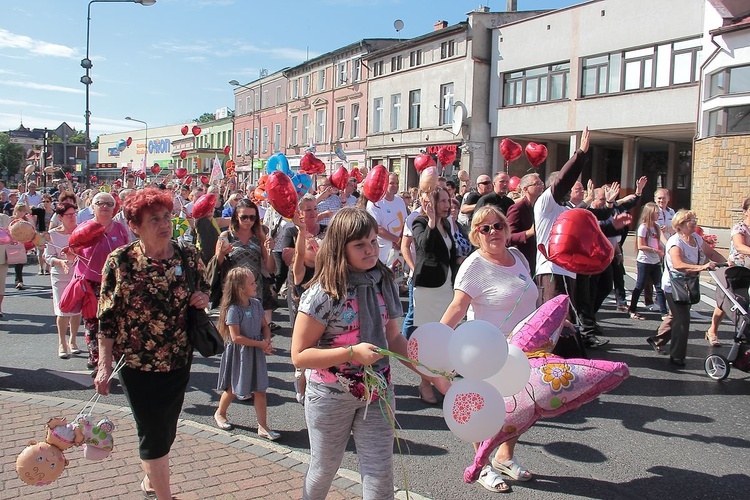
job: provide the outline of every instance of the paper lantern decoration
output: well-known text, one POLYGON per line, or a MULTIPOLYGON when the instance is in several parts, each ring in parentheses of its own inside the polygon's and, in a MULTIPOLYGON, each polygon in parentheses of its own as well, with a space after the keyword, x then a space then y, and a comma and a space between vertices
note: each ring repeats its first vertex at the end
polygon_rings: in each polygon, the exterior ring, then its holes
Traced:
POLYGON ((159 164, 157 163, 155 163, 151 168, 151 170, 152 174, 156 175, 160 173, 161 169, 159 164))
POLYGON ((518 159, 521 155, 523 151, 521 145, 515 142, 508 138, 504 138, 500 144, 500 151, 505 161, 509 163, 518 159))
POLYGON ((437 167, 429 167, 423 170, 420 175, 419 186, 420 191, 425 193, 429 193, 436 189, 438 182, 438 172, 437 167))
POLYGON ((183 136, 186 136, 189 131, 189 127, 186 125, 180 129, 180 130, 183 136))
POLYGON ((8 229, 4 228, 5 227, 0 227, 0 245, 5 245, 10 244, 14 241, 13 240, 8 229))
POLYGON ((181 159, 185 159, 187 156, 187 152, 183 150, 184 151, 180 151, 179 155, 181 159))
POLYGON ((202 184, 207 185, 209 184, 209 177, 206 175, 201 175, 200 178, 199 178, 202 184))
POLYGON ((199 136, 202 130, 198 125, 196 125, 192 127, 192 132, 194 136, 199 136))
POLYGON ((92 246, 100 241, 104 236, 106 229, 104 225, 92 219, 84 222, 76 227, 72 232, 69 241, 69 246, 76 251, 92 246))
POLYGON ((117 148, 120 152, 124 151, 127 147, 127 141, 123 139, 122 139, 117 142, 117 148))
POLYGON ((229 155, 230 151, 231 151, 231 147, 227 145, 227 146, 224 147, 223 150, 224 155, 229 155))
POLYGON ((464 379, 453 383, 445 396, 443 404, 444 418, 450 430, 460 439, 467 442, 477 442, 489 439, 502 429, 504 422, 505 403, 502 397, 494 387, 485 381, 464 379))
POLYGON ((187 169, 183 167, 179 167, 175 169, 175 176, 179 179, 183 179, 187 174, 187 169))
POLYGON ((268 200, 273 208, 284 217, 289 219, 292 218, 297 209, 297 204, 298 200, 296 191, 291 179, 289 176, 280 171, 275 171, 269 175, 266 185, 266 193, 268 200))
POLYGON ((611 244, 600 228, 596 218, 590 211, 583 209, 565 210, 557 219, 552 227, 547 250, 540 244, 539 249, 549 260, 566 270, 578 274, 593 275, 601 273, 608 267, 614 256, 614 250, 611 244))
POLYGON ((36 234, 36 230, 33 224, 23 219, 18 219, 10 223, 9 232, 13 240, 19 243, 24 243, 31 242, 34 238, 36 234))
POLYGON ((214 208, 216 204, 217 199, 216 195, 212 193, 209 193, 202 196, 194 203, 192 213, 193 218, 198 219, 205 217, 210 214, 213 214, 214 208))
POLYGON ((455 162, 457 154, 455 149, 452 149, 444 146, 439 149, 437 155, 437 159, 441 166, 445 166, 453 164, 455 162))
POLYGON ((363 191, 367 199, 375 203, 379 202, 384 196, 388 188, 388 178, 389 174, 386 168, 382 165, 375 165, 368 173, 364 180, 363 191))
POLYGON ((533 142, 529 142, 525 149, 525 153, 528 160, 532 167, 536 168, 542 163, 546 160, 548 153, 546 146, 542 144, 538 144, 533 142))
POLYGON ((126 140, 126 145, 129 147, 132 143, 132 137, 128 137, 126 140))
POLYGON ((508 186, 510 191, 516 191, 520 183, 521 179, 516 176, 512 176, 509 180, 508 186))
POLYGON ((454 370, 467 379, 483 380, 491 377, 500 371, 505 363, 508 352, 508 345, 506 339, 498 328, 489 322, 481 320, 473 320, 466 322, 459 326, 451 337, 448 348, 450 362, 454 370))
MULTIPOLYGON (((412 334, 407 343, 407 349, 408 357, 418 361, 433 370, 448 372, 453 370, 449 357, 449 342, 454 332, 450 327, 438 322, 429 322, 418 327, 412 334)), ((427 376, 435 376, 435 374, 423 367, 418 365, 414 367, 421 373, 427 376)))
POLYGON ((431 155, 427 154, 420 154, 415 158, 414 163, 415 168, 419 174, 420 173, 427 168, 431 166, 436 166, 435 161, 431 155))
POLYGON ((345 190, 349 177, 349 173, 347 169, 342 165, 330 176, 330 181, 333 186, 340 190, 345 190))

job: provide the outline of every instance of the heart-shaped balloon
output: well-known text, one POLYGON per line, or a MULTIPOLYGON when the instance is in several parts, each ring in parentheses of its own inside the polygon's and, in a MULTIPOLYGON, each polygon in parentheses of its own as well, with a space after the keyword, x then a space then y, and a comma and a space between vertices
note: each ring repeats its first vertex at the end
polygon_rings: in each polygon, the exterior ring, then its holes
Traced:
POLYGON ((179 155, 181 159, 185 159, 187 156, 187 152, 183 150, 183 151, 180 152, 179 155))
POLYGON ((229 154, 231 150, 230 146, 225 146, 223 150, 224 155, 229 155, 229 154))
POLYGON ((297 209, 298 198, 294 184, 289 176, 280 171, 277 171, 270 174, 266 183, 266 195, 271 205, 279 214, 288 219, 292 218, 297 209))
POLYGON ((210 180, 208 175, 201 175, 199 179, 200 179, 201 183, 205 185, 208 185, 210 180))
POLYGON ((183 136, 187 135, 187 134, 189 131, 189 127, 186 125, 180 129, 180 130, 183 136))
POLYGON ((349 176, 348 170, 342 165, 330 176, 330 180, 332 185, 340 190, 344 190, 347 184, 349 176))
POLYGON ((444 146, 439 149, 437 155, 437 159, 441 166, 447 166, 452 164, 455 162, 457 154, 455 149, 450 149, 444 146))
POLYGON ((209 193, 202 196, 194 203, 193 208, 192 214, 195 219, 200 219, 212 213, 216 204, 217 199, 216 195, 212 193, 209 193))
POLYGON ((431 166, 422 171, 420 175, 419 186, 420 191, 427 193, 432 192, 437 187, 438 181, 438 172, 437 167, 431 166))
POLYGON ((293 175, 289 166, 288 160, 284 154, 280 153, 276 153, 269 158, 266 164, 267 173, 270 174, 276 171, 279 171, 289 176, 293 175))
POLYGON ((159 164, 157 163, 155 163, 151 168, 151 172, 156 175, 157 173, 158 175, 161 169, 159 164))
POLYGON ((96 183, 98 180, 97 176, 96 175, 92 175, 90 176, 90 180, 92 183, 96 183))
POLYGON ((299 170, 304 173, 310 173, 315 157, 311 152, 306 152, 300 160, 299 170))
POLYGON ((269 175, 268 174, 264 174, 259 178, 257 186, 265 190, 266 188, 266 183, 268 179, 269 175))
POLYGON ((72 180, 72 173, 70 172, 66 172, 65 175, 66 179, 70 180, 71 178, 72 180))
POLYGON ((375 165, 368 173, 364 180, 363 191, 367 199, 375 203, 379 202, 384 196, 388 187, 388 178, 389 174, 387 169, 382 165, 375 165))
POLYGON ((551 229, 549 241, 547 250, 540 244, 539 249, 552 262, 569 271, 577 274, 594 275, 601 273, 607 268, 614 256, 614 250, 611 244, 600 228, 596 218, 590 211, 583 209, 565 210, 557 219, 551 229))
POLYGON ((188 173, 186 168, 182 167, 179 167, 175 169, 175 176, 179 179, 183 179, 187 174, 188 173))
POLYGON ((520 157, 523 151, 521 145, 515 142, 508 138, 504 138, 500 144, 500 151, 502 155, 506 162, 510 162, 514 161, 520 157))
POLYGON ((436 166, 435 161, 431 155, 427 154, 420 154, 415 158, 414 163, 415 168, 420 175, 423 170, 431 166, 436 166))
POLYGON ((536 168, 542 163, 546 160, 548 153, 546 145, 529 142, 525 148, 525 152, 526 156, 532 167, 536 168))
POLYGON ((259 187, 255 188, 253 196, 256 203, 257 204, 264 200, 267 197, 265 189, 259 187))
POLYGON ((117 142, 117 148, 120 152, 124 151, 127 147, 127 141, 123 139, 122 139, 117 142))
POLYGON ((509 189, 511 191, 515 191, 518 187, 520 183, 521 179, 516 176, 512 176, 514 177, 511 177, 508 183, 509 189))
POLYGON ((70 247, 77 251, 81 249, 87 248, 95 244, 104 237, 106 227, 102 224, 92 219, 77 226, 72 232, 68 243, 70 247))
POLYGON ((196 125, 192 127, 192 132, 194 136, 199 136, 202 130, 198 125, 196 125))
POLYGON ((126 145, 129 146, 132 144, 132 137, 128 137, 126 140, 126 145))
POLYGON ((358 168, 354 168, 350 173, 350 175, 356 179, 357 184, 359 184, 363 181, 364 177, 360 169, 358 168))
POLYGON ((188 175, 184 178, 183 183, 183 184, 188 185, 192 185, 193 181, 193 177, 192 175, 188 175))
POLYGON ((142 180, 145 180, 147 176, 146 177, 146 172, 145 172, 141 170, 135 173, 136 177, 137 177, 142 180))

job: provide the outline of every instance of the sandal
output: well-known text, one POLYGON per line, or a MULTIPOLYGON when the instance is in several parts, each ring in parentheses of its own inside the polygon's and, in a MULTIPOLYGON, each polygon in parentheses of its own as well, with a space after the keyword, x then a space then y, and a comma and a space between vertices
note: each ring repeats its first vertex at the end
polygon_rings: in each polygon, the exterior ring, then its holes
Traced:
POLYGON ((233 425, 224 417, 220 415, 216 412, 213 417, 218 428, 222 430, 228 431, 233 429, 233 425))
POLYGON ((502 493, 510 492, 511 490, 510 486, 503 480, 501 475, 497 473, 489 466, 484 466, 486 467, 482 470, 478 479, 478 483, 483 487, 491 492, 502 493))
POLYGON ((69 359, 70 355, 67 349, 62 345, 60 345, 58 349, 58 357, 61 359, 69 359))
POLYGON ((262 438, 266 439, 270 441, 274 441, 278 440, 281 436, 278 432, 271 430, 266 430, 260 427, 258 429, 258 436, 262 438))
POLYGON ((705 337, 706 340, 708 341, 710 345, 714 347, 718 347, 722 345, 722 344, 719 340, 716 334, 711 334, 710 332, 706 332, 705 337))
POLYGON ((630 312, 629 315, 630 319, 637 320, 644 320, 647 319, 643 316, 642 316, 635 312, 630 312))
POLYGON ((78 344, 72 343, 70 345, 69 343, 70 352, 73 354, 80 354, 81 352, 81 351, 77 345, 78 344))
POLYGON ((431 385, 428 392, 423 392, 421 384, 418 388, 418 392, 421 400, 426 404, 432 405, 436 405, 438 402, 437 398, 434 393, 431 385))
POLYGON ((151 499, 156 499, 157 497, 155 490, 151 489, 147 489, 145 483, 146 480, 145 476, 140 485, 140 488, 144 498, 151 499))
POLYGON ((533 474, 521 464, 514 457, 509 460, 503 462, 499 462, 493 458, 491 462, 492 466, 499 471, 517 481, 528 481, 533 478, 533 474))

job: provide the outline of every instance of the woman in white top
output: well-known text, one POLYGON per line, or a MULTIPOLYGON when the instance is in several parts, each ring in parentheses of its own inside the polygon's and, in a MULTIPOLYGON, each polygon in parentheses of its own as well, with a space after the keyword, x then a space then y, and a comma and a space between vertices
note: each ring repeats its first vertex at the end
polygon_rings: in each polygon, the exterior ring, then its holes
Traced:
POLYGON ((697 219, 693 211, 682 209, 675 214, 672 220, 673 227, 677 232, 667 240, 665 256, 665 267, 662 279, 662 286, 669 306, 670 312, 662 322, 655 337, 650 337, 646 340, 658 353, 662 354, 662 347, 671 339, 670 350, 670 363, 681 367, 685 366, 685 360, 690 323, 690 304, 676 304, 672 296, 672 289, 670 281, 670 270, 689 275, 695 275, 705 270, 712 270, 716 268, 716 263, 722 263, 726 260, 694 233, 697 226, 697 219))
MULTIPOLYGON (((454 287, 454 297, 440 321, 454 329, 466 314, 468 320, 481 319, 496 325, 504 335, 510 334, 517 323, 533 312, 536 307, 538 292, 529 271, 529 264, 521 252, 515 248, 505 247, 510 237, 510 228, 503 213, 495 206, 487 205, 474 212, 469 239, 479 249, 466 258, 457 272, 454 287)), ((499 471, 518 481, 529 481, 533 475, 514 458, 514 450, 518 437, 501 444, 491 462, 492 466, 486 465, 480 474, 479 483, 488 490, 495 492, 508 492, 510 487, 495 470, 499 471)))
POLYGON ((640 223, 637 232, 637 238, 636 243, 638 251, 636 259, 637 265, 637 277, 636 284, 632 292, 631 302, 629 312, 631 319, 644 320, 645 318, 637 313, 638 300, 648 277, 654 283, 656 290, 656 298, 663 318, 668 314, 664 294, 661 287, 661 260, 665 256, 660 244, 661 234, 660 229, 656 222, 659 215, 659 208, 653 201, 645 204, 641 213, 640 223))

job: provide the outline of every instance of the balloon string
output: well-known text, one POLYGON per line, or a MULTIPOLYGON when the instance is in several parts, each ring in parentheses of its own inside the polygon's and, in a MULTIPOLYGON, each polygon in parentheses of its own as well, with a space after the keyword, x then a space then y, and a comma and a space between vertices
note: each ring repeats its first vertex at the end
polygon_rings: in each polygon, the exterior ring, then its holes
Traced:
POLYGON ((447 379, 452 381, 456 378, 456 374, 452 372, 449 372, 438 370, 433 369, 422 363, 417 360, 402 355, 382 348, 376 348, 375 352, 384 356, 390 356, 402 361, 413 364, 413 365, 422 367, 434 374, 441 376, 447 379))
MULTIPOLYGON (((102 394, 96 393, 92 397, 84 406, 80 411, 77 418, 86 415, 90 415, 93 413, 94 409, 100 398, 102 394), (88 413, 84 413, 88 410, 88 413)), ((116 364, 112 372, 108 378, 106 382, 110 382, 120 371, 125 365, 124 354, 123 354, 116 364)))
MULTIPOLYGON (((523 297, 525 293, 531 286, 531 282, 525 284, 525 286, 522 292, 518 297, 514 305, 512 310, 510 311, 502 322, 497 328, 502 331, 502 329, 505 324, 511 317, 519 306, 520 302, 523 297)), ((533 278, 532 281, 533 283, 533 278)))

